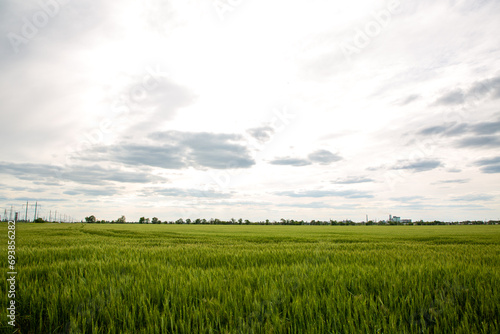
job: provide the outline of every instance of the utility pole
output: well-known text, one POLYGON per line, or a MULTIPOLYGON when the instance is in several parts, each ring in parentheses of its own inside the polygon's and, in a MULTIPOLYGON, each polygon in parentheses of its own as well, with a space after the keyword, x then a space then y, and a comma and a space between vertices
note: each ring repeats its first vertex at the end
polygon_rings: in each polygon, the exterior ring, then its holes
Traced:
POLYGON ((36 218, 37 212, 37 201, 35 205, 34 222, 35 221, 37 217, 36 218))
POLYGON ((12 220, 12 216, 13 206, 11 205, 9 217, 9 220, 12 220))
POLYGON ((51 220, 51 209, 49 212, 49 223, 51 220))
POLYGON ((25 221, 28 222, 28 202, 27 200, 26 206, 25 221))

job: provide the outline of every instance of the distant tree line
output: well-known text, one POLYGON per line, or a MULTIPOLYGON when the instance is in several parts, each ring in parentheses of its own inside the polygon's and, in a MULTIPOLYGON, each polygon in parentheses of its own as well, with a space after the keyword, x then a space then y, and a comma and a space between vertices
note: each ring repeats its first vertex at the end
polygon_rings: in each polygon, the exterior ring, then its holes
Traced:
POLYGON ((126 223, 126 218, 125 216, 121 216, 121 217, 115 220, 110 221, 108 220, 97 220, 95 216, 94 215, 90 215, 92 216, 85 217, 85 222, 88 223, 126 223))
POLYGON ((237 219, 233 218, 229 220, 221 220, 216 218, 206 219, 183 219, 183 218, 173 221, 162 221, 156 217, 151 218, 141 217, 138 222, 127 222, 125 216, 122 216, 114 221, 102 220, 97 220, 95 216, 93 215, 84 218, 86 223, 128 223, 151 224, 192 224, 215 225, 295 225, 331 225, 335 226, 364 225, 486 225, 500 224, 500 220, 478 221, 465 221, 447 222, 435 220, 433 221, 424 221, 422 220, 413 222, 405 223, 393 221, 381 221, 355 222, 351 220, 344 220, 340 221, 334 220, 304 220, 282 219, 278 221, 272 221, 268 220, 262 221, 251 221, 247 219, 243 220, 242 218, 237 219))

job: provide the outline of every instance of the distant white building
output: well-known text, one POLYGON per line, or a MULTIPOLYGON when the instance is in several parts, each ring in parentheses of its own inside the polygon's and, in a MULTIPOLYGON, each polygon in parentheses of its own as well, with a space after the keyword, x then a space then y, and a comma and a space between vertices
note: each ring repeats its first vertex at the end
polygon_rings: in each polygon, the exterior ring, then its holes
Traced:
POLYGON ((395 216, 389 215, 389 222, 393 222, 407 224, 412 222, 412 220, 410 219, 401 219, 401 217, 397 216, 395 216))

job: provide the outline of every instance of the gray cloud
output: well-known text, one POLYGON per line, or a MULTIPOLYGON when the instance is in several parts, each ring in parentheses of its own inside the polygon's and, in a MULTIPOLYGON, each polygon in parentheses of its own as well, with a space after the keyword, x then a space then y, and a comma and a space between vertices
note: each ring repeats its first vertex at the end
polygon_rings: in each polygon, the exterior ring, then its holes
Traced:
POLYGON ((61 186, 62 184, 60 182, 56 181, 33 181, 33 184, 39 185, 54 186, 61 186))
POLYGON ((476 147, 493 148, 500 147, 500 136, 481 136, 477 137, 470 137, 464 138, 459 141, 458 140, 457 146, 461 148, 470 147, 476 147))
POLYGON ((484 173, 490 174, 495 173, 500 173, 500 156, 496 157, 490 158, 487 158, 476 161, 475 165, 479 166, 483 166, 479 169, 484 173))
POLYGON ((16 197, 9 200, 24 202, 32 202, 36 201, 41 202, 62 202, 67 201, 67 199, 57 198, 45 198, 27 197, 16 197))
POLYGON ((398 164, 391 169, 400 170, 410 170, 414 172, 422 172, 431 170, 439 167, 443 165, 442 164, 441 162, 437 160, 433 160, 427 159, 429 160, 422 160, 411 162, 403 162, 398 164))
POLYGON ((399 197, 391 198, 391 200, 399 202, 405 202, 403 203, 419 201, 426 199, 425 197, 421 196, 401 196, 403 197, 399 197))
POLYGON ((453 105, 460 104, 464 103, 466 97, 464 93, 461 89, 457 89, 446 93, 439 98, 434 102, 434 105, 453 105))
POLYGON ((412 210, 416 210, 423 211, 431 209, 456 209, 477 210, 491 210, 481 205, 473 204, 459 203, 461 204, 445 204, 441 205, 424 203, 407 203, 409 204, 398 205, 394 207, 401 209, 412 210))
POLYGON ((423 129, 418 132, 418 134, 425 135, 441 134, 445 132, 447 130, 447 126, 431 126, 433 127, 428 127, 423 129))
POLYGON ((500 173, 500 164, 496 165, 494 165, 482 167, 481 170, 484 173, 491 174, 496 173, 500 173))
POLYGON ((402 106, 406 105, 421 98, 421 96, 417 94, 412 94, 401 100, 398 104, 402 106))
POLYGON ((487 97, 494 98, 492 99, 500 98, 500 75, 495 77, 486 79, 476 82, 470 88, 465 91, 459 88, 448 92, 444 94, 435 101, 434 105, 455 105, 464 103, 471 100, 477 99, 481 99, 487 97))
MULTIPOLYGON (((41 12, 50 14, 45 25, 36 27, 37 31, 29 38, 30 42, 21 44, 17 47, 20 54, 22 52, 27 53, 42 46, 35 41, 43 38, 47 41, 63 43, 77 39, 79 40, 84 38, 96 28, 112 28, 109 26, 104 26, 106 17, 111 12, 106 9, 107 4, 102 4, 89 1, 83 1, 75 2, 63 0, 55 1, 43 1, 39 2, 31 1, 17 2, 7 3, 3 2, 1 6, 1 11, 4 15, 0 16, 1 20, 0 29, 5 37, 7 32, 23 37, 23 27, 26 19, 33 24, 33 16, 41 12)), ((13 46, 9 43, 9 47, 7 50, 14 53, 13 46)))
POLYGON ((478 134, 489 135, 494 134, 500 132, 500 121, 495 121, 493 122, 485 122, 477 123, 473 125, 472 126, 473 131, 478 134))
POLYGON ((467 125, 465 124, 458 124, 454 126, 453 126, 446 130, 447 131, 443 134, 450 137, 453 136, 457 136, 461 135, 465 132, 467 131, 467 125))
POLYGON ((321 197, 335 197, 356 198, 372 198, 373 196, 366 192, 351 190, 344 190, 340 191, 334 190, 308 190, 306 191, 291 191, 275 192, 276 195, 292 197, 312 197, 316 198, 321 197))
POLYGON ((495 135, 500 132, 500 120, 493 120, 495 121, 490 121, 475 123, 451 123, 423 128, 416 133, 419 135, 426 136, 433 135, 437 135, 445 137, 453 137, 464 136, 455 142, 455 146, 461 148, 472 147, 495 148, 500 146, 500 136, 495 135))
POLYGON ((230 200, 226 201, 214 201, 204 202, 204 204, 209 205, 223 205, 232 207, 237 206, 250 206, 267 207, 273 205, 272 203, 259 201, 245 201, 230 200))
POLYGON ((323 165, 327 165, 337 161, 342 160, 342 157, 327 150, 316 150, 308 155, 307 159, 302 158, 286 157, 281 157, 275 159, 269 162, 274 165, 279 165, 302 166, 312 165, 310 164, 317 163, 323 165))
POLYGON ((22 164, 6 162, 0 162, 0 173, 16 176, 17 178, 25 180, 40 180, 46 178, 56 178, 57 175, 60 175, 62 168, 57 166, 41 164, 36 164, 26 163, 22 164))
POLYGON ((15 186, 13 187, 5 187, 7 188, 14 191, 25 191, 34 193, 35 192, 44 192, 47 190, 43 188, 21 187, 22 186, 15 186))
POLYGON ((261 126, 263 127, 253 128, 246 131, 251 135, 251 136, 257 140, 262 143, 267 141, 271 139, 271 137, 274 133, 274 128, 270 126, 261 126))
POLYGON ((133 82, 130 86, 126 88, 123 95, 124 99, 121 103, 126 104, 127 112, 122 115, 129 121, 135 121, 128 131, 130 133, 144 133, 156 128, 164 122, 172 119, 175 115, 177 110, 194 102, 197 97, 189 90, 169 80, 160 68, 147 67, 142 77, 133 78, 133 82))
POLYGON ((482 159, 477 161, 476 164, 477 165, 481 166, 495 164, 500 164, 500 156, 497 157, 489 158, 482 159))
POLYGON ((491 121, 476 123, 467 124, 465 123, 449 123, 441 125, 424 128, 417 132, 420 135, 439 135, 449 137, 469 134, 472 133, 476 135, 492 135, 496 133, 500 132, 500 119, 495 121, 491 121))
POLYGON ((335 181, 331 181, 331 183, 336 184, 351 184, 364 183, 375 182, 373 179, 365 177, 346 177, 346 178, 334 180, 335 181))
POLYGON ((440 97, 434 103, 434 105, 455 105, 464 103, 471 100, 476 100, 488 97, 495 99, 500 98, 500 75, 495 77, 486 79, 475 82, 470 88, 465 91, 459 88, 444 94, 440 97))
POLYGON ((448 123, 448 124, 437 126, 433 126, 425 128, 419 131, 418 134, 423 135, 440 135, 449 137, 454 136, 460 135, 469 130, 470 128, 468 125, 464 124, 448 123))
POLYGON ((487 79, 477 82, 472 86, 468 92, 468 96, 471 97, 480 98, 487 95, 491 95, 493 99, 500 98, 500 75, 492 78, 487 79))
POLYGON ((433 183, 434 184, 451 184, 456 183, 460 184, 467 183, 471 180, 469 179, 452 179, 448 180, 443 180, 433 183))
MULTIPOLYGON (((289 207, 308 208, 320 209, 323 208, 335 208, 331 205, 323 202, 312 202, 310 203, 281 203, 276 205, 279 207, 289 207)), ((351 207, 350 207, 348 208, 353 208, 351 207)))
POLYGON ((215 134, 202 132, 198 133, 188 132, 171 131, 154 133, 149 136, 155 143, 142 145, 124 144, 95 147, 83 153, 78 159, 94 161, 111 161, 133 166, 150 166, 168 169, 182 169, 187 167, 224 169, 239 168, 249 168, 256 162, 251 158, 247 147, 240 143, 242 136, 231 134, 215 134))
POLYGON ((338 155, 334 154, 329 151, 325 150, 317 150, 308 155, 309 160, 320 164, 325 165, 338 161, 343 159, 338 155))
POLYGON ((453 201, 463 201, 467 202, 476 201, 487 201, 491 200, 495 198, 495 196, 482 194, 468 194, 470 195, 466 195, 457 197, 450 199, 453 201))
POLYGON ((304 166, 311 165, 311 162, 308 160, 299 158, 283 157, 282 158, 278 158, 271 161, 270 162, 271 164, 276 165, 281 165, 300 166, 304 166))
POLYGON ((181 152, 185 165, 197 168, 201 168, 205 167, 218 169, 247 168, 255 164, 255 162, 251 157, 247 148, 240 142, 244 139, 241 135, 231 134, 218 134, 203 132, 198 133, 188 132, 171 131, 167 132, 156 132, 149 137, 159 142, 168 144, 181 152))
POLYGON ((151 166, 169 169, 178 169, 187 167, 188 163, 184 157, 185 152, 182 147, 171 145, 161 145, 157 146, 147 145, 139 145, 124 144, 105 147, 97 147, 88 152, 89 154, 85 153, 79 158, 83 160, 98 161, 108 160, 134 166, 151 166))
POLYGON ((162 189, 150 189, 147 195, 158 195, 170 197, 182 197, 213 198, 229 198, 232 196, 231 193, 226 193, 220 192, 210 189, 202 189, 190 188, 186 189, 176 188, 164 188, 162 189))
POLYGON ((106 169, 96 165, 92 166, 74 166, 62 167, 44 164, 16 163, 0 162, 0 173, 12 175, 20 179, 32 181, 43 182, 71 181, 77 183, 95 185, 100 185, 108 183, 112 181, 130 183, 142 183, 157 182, 164 179, 141 171, 131 172, 124 171, 112 168, 106 169))
POLYGON ((105 196, 111 196, 115 195, 120 191, 116 188, 112 187, 104 187, 102 188, 94 189, 86 188, 88 189, 83 189, 79 188, 77 189, 64 191, 63 194, 70 195, 70 196, 81 195, 94 197, 105 196))
POLYGON ((451 173, 459 173, 463 170, 456 168, 449 168, 447 171, 451 173))

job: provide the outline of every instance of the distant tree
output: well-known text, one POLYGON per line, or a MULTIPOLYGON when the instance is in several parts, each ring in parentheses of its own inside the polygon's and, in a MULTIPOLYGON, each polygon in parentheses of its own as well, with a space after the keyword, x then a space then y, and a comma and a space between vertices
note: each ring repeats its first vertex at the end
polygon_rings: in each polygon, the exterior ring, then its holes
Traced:
POLYGON ((184 224, 184 220, 181 218, 179 219, 174 223, 179 224, 184 224))
POLYGON ((142 217, 139 219, 139 223, 142 224, 146 224, 150 222, 150 219, 148 218, 142 217))
POLYGON ((85 221, 88 223, 95 223, 96 221, 96 217, 93 215, 92 215, 88 217, 85 217, 85 221))
POLYGON ((126 217, 122 215, 122 216, 115 221, 118 223, 126 223, 126 217))
POLYGON ((34 220, 34 223, 45 223, 44 219, 42 218, 38 218, 34 220))
POLYGON ((190 218, 187 218, 185 222, 187 223, 185 224, 191 224, 192 222, 190 218))
POLYGON ((161 222, 157 217, 153 217, 152 219, 152 223, 155 224, 161 224, 161 222))

